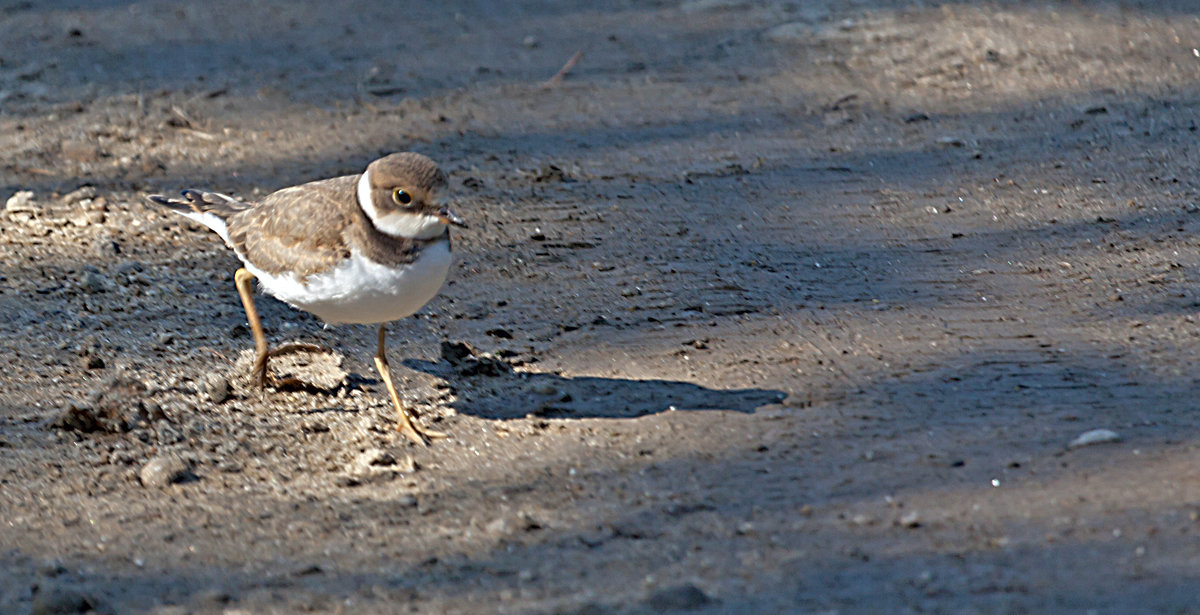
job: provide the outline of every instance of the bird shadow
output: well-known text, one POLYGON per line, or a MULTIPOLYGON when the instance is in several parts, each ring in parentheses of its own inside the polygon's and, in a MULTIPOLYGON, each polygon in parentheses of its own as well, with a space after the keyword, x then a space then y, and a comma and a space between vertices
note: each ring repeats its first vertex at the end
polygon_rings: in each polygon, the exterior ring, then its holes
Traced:
POLYGON ((587 376, 569 377, 553 373, 516 371, 510 363, 493 357, 448 353, 444 344, 442 361, 409 359, 402 362, 407 368, 444 378, 451 384, 457 398, 451 405, 457 412, 488 419, 543 418, 632 418, 669 411, 720 410, 751 413, 763 406, 780 403, 789 396, 784 391, 761 389, 715 389, 687 382, 658 379, 641 380, 587 376))

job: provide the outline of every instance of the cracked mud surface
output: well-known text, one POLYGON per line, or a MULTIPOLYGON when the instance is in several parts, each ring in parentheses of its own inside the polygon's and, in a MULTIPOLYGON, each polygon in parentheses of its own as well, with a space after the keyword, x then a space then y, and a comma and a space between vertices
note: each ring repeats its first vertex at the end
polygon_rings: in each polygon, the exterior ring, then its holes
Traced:
POLYGON ((793 2, 718 0, 642 3, 451 3, 177 3, 146 1, 12 3, 0 7, 0 199, 0 349, 9 365, 0 376, 0 612, 317 613, 1196 612, 1200 479, 1196 437, 1200 228, 1197 137, 1200 20, 1190 2, 793 2), (389 352, 397 384, 426 427, 451 436, 419 449, 395 432, 393 410, 373 367, 374 329, 330 326, 264 296, 258 302, 271 342, 321 343, 338 354, 292 358, 291 371, 311 374, 310 385, 260 392, 247 387, 243 351, 253 346, 231 277, 237 263, 212 232, 144 205, 143 194, 199 187, 250 197, 309 179, 356 172, 381 153, 413 149, 435 158, 451 178, 448 199, 472 227, 455 235, 456 262, 444 291, 416 317, 390 325, 389 352), (1067 449, 1070 442, 1092 429, 1112 429, 1118 441, 1067 449), (583 57, 559 82, 547 82, 577 50, 583 57))

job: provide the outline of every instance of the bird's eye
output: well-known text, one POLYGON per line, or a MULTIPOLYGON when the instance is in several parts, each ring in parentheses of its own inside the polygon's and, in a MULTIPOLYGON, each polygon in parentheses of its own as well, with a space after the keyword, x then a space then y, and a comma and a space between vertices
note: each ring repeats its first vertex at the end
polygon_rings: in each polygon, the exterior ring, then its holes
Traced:
POLYGON ((393 200, 398 204, 404 206, 411 204, 413 199, 411 195, 403 189, 395 189, 392 194, 393 200))

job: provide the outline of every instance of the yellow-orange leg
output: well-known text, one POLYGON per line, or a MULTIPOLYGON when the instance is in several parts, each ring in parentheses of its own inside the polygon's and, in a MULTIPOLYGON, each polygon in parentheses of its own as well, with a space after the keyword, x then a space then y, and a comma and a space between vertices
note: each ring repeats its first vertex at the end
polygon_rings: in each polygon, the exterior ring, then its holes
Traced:
POLYGON ((267 360, 269 356, 267 343, 253 297, 253 290, 251 286, 255 276, 244 268, 239 268, 234 275, 235 283, 247 317, 255 343, 256 354, 252 369, 252 380, 260 388, 265 387, 267 360))
POLYGON ((393 383, 385 351, 386 329, 386 324, 380 323, 378 331, 378 341, 377 352, 374 358, 376 367, 381 376, 388 391, 391 400, 398 413, 398 424, 397 429, 403 434, 418 445, 426 445, 432 438, 446 438, 446 434, 429 430, 423 430, 417 427, 410 416, 410 412, 403 404, 393 383))
POLYGON ((267 363, 269 358, 296 351, 330 352, 330 348, 309 344, 294 343, 285 345, 269 351, 258 313, 254 302, 252 284, 255 276, 244 268, 239 268, 235 273, 235 283, 250 325, 255 344, 256 355, 252 368, 252 378, 255 385, 260 388, 264 387, 267 381, 267 363))

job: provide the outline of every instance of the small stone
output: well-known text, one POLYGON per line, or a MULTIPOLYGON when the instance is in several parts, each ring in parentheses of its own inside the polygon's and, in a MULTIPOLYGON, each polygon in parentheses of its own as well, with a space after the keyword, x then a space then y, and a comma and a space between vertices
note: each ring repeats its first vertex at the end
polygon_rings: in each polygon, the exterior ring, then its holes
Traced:
POLYGON ((49 427, 84 433, 90 433, 105 430, 105 426, 101 423, 94 409, 89 405, 78 402, 71 402, 49 422, 49 427))
POLYGON ((229 592, 222 588, 215 587, 202 590, 195 594, 194 599, 197 603, 203 604, 220 605, 228 604, 232 601, 233 597, 229 592))
POLYGON ((501 376, 511 373, 512 369, 510 365, 494 357, 479 353, 467 343, 443 341, 441 345, 441 357, 462 376, 501 376))
POLYGON ((517 519, 520 525, 520 529, 527 531, 539 530, 545 527, 545 523, 535 516, 527 512, 523 512, 519 514, 517 519))
POLYGON ((98 271, 89 269, 85 272, 83 281, 81 286, 84 291, 90 294, 94 294, 106 292, 109 287, 109 283, 106 277, 98 271))
POLYGON ((69 571, 67 569, 60 560, 54 559, 50 559, 39 563, 35 569, 38 575, 49 577, 57 577, 69 571))
POLYGON ((92 596, 73 588, 61 586, 56 584, 39 584, 32 587, 33 595, 31 613, 35 615, 56 615, 93 612, 99 610, 99 602, 92 596))
POLYGON ((106 220, 106 214, 101 211, 83 211, 68 218, 69 222, 75 226, 80 227, 85 227, 93 225, 103 224, 106 220))
POLYGON ((86 401, 72 401, 49 421, 51 428, 83 432, 87 434, 98 431, 106 431, 110 434, 121 434, 131 429, 133 424, 146 413, 146 407, 142 398, 146 389, 136 382, 114 378, 99 388, 92 390, 86 401))
POLYGON ((164 487, 171 484, 189 482, 198 478, 192 471, 189 463, 177 455, 167 454, 162 454, 151 459, 139 472, 139 477, 142 484, 147 487, 164 487))
POLYGON ((899 522, 900 526, 908 528, 916 528, 921 526, 920 515, 915 511, 909 511, 900 517, 899 522))
POLYGON ((99 239, 96 244, 96 255, 102 258, 107 258, 120 255, 122 251, 120 243, 114 239, 107 237, 99 239))
POLYGON ((539 183, 572 183, 578 181, 566 171, 560 167, 554 164, 546 164, 536 171, 533 177, 533 181, 539 183))
POLYGON ((535 48, 539 46, 539 41, 534 35, 528 35, 523 38, 522 43, 523 46, 530 49, 535 48))
POLYGON ((599 528, 594 530, 583 532, 577 538, 583 545, 591 548, 595 548, 601 546, 616 535, 608 528, 599 528))
POLYGON ((229 399, 231 393, 229 380, 224 376, 220 374, 211 374, 204 382, 204 390, 209 400, 214 404, 219 404, 223 403, 229 399))
POLYGON ((85 368, 86 369, 102 369, 106 366, 104 360, 98 356, 92 355, 81 358, 85 368))
POLYGON ((89 185, 84 185, 64 195, 60 200, 65 204, 74 204, 84 200, 95 199, 98 194, 96 187, 89 185))
POLYGON ((470 345, 464 342, 457 342, 443 341, 440 346, 441 358, 449 363, 453 366, 457 366, 466 362, 474 357, 475 351, 470 345))
POLYGON ((683 584, 656 591, 646 599, 646 605, 656 612, 663 612, 673 610, 694 610, 708 605, 714 602, 701 589, 690 583, 683 584))
POLYGON ((852 516, 849 520, 851 525, 862 527, 873 525, 876 523, 876 519, 869 515, 860 513, 852 516))
POLYGON ((364 451, 357 456, 353 465, 359 468, 365 469, 371 466, 390 466, 396 463, 395 457, 383 449, 375 448, 371 448, 364 451))
POLYGON ((355 487, 360 486, 364 483, 361 477, 350 475, 343 475, 335 478, 335 485, 342 487, 355 487))
POLYGON ((36 214, 38 209, 33 205, 35 195, 34 191, 25 190, 17 192, 7 199, 5 205, 5 212, 10 214, 15 213, 27 213, 36 214))
POLYGON ((516 529, 516 525, 513 519, 507 516, 503 516, 495 519, 485 525, 483 529, 491 534, 498 535, 507 535, 513 533, 516 529))
POLYGON ((1116 432, 1108 429, 1095 429, 1086 432, 1077 437, 1068 444, 1067 448, 1071 449, 1098 444, 1111 443, 1119 442, 1121 438, 1116 432))
POLYGON ((300 428, 303 433, 314 434, 328 433, 332 430, 327 423, 318 419, 307 419, 301 422, 300 428))

